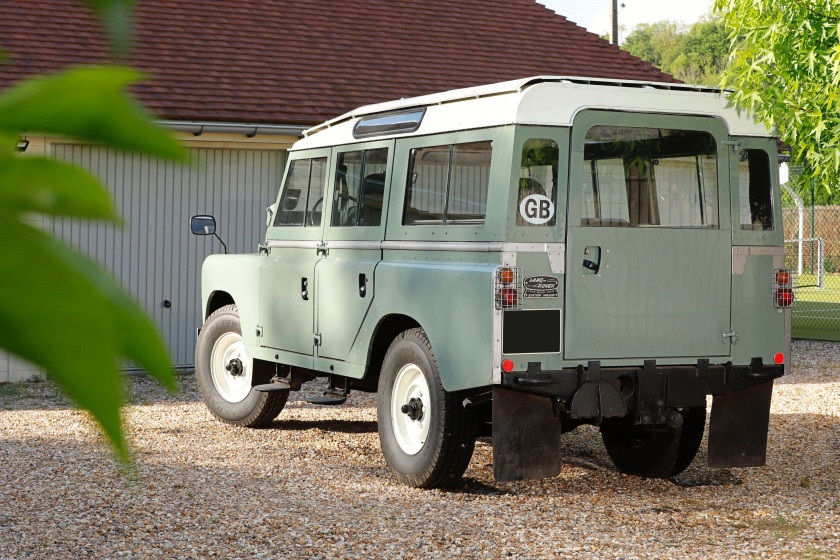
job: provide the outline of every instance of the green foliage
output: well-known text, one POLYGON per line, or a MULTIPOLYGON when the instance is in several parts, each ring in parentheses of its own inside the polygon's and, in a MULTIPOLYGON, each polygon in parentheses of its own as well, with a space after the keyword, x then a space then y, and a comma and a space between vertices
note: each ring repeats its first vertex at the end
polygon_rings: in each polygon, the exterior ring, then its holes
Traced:
POLYGON ((95 14, 108 37, 114 57, 118 60, 123 59, 127 54, 131 44, 130 34, 132 9, 136 0, 82 0, 95 14))
MULTIPOLYGON (((119 222, 106 191, 95 177, 79 168, 43 157, 27 157, 16 154, 16 140, 26 133, 54 134, 172 159, 184 159, 183 151, 171 136, 153 126, 147 114, 124 92, 140 76, 130 69, 115 66, 72 69, 16 85, 0 95, 0 347, 41 367, 82 407, 91 412, 125 463, 130 460, 121 425, 122 383, 118 369, 121 358, 132 359, 170 389, 175 389, 168 354, 152 322, 120 289, 110 275, 83 256, 32 225, 32 216, 38 214, 119 222)), ((132 2, 103 0, 86 2, 98 10, 112 34, 119 34, 128 20, 120 15, 132 2)))
POLYGON ((836 0, 798 0, 791 2, 779 2, 772 0, 715 0, 715 9, 723 15, 731 43, 731 62, 724 76, 724 86, 735 90, 730 99, 740 108, 748 110, 754 117, 778 133, 783 141, 792 147, 793 162, 805 165, 811 176, 817 177, 820 186, 829 189, 840 170, 840 3, 836 0))
POLYGON ((621 48, 687 83, 715 86, 720 80, 720 74, 726 65, 728 53, 726 32, 723 23, 714 19, 701 21, 691 26, 686 26, 670 21, 638 25, 627 37, 621 48))
POLYGON ((0 99, 0 129, 10 132, 50 133, 71 136, 95 142, 170 158, 181 158, 181 148, 171 137, 155 128, 139 105, 122 93, 130 84, 139 80, 140 75, 131 69, 115 66, 81 68, 27 81, 7 90, 0 99))

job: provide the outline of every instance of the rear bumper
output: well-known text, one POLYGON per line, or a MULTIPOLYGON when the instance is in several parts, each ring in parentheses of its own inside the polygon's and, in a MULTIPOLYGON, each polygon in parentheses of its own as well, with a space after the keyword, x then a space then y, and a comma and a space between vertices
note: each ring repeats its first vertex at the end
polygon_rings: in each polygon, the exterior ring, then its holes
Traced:
POLYGON ((730 364, 710 365, 708 360, 699 360, 694 366, 657 366, 655 361, 646 361, 641 368, 601 368, 598 361, 571 370, 541 371, 539 362, 529 363, 528 371, 505 373, 501 384, 492 388, 493 442, 494 470, 497 481, 553 476, 560 472, 559 442, 561 433, 582 424, 600 424, 604 418, 632 415, 636 425, 679 429, 673 422, 673 409, 706 406, 706 395, 713 395, 708 444, 708 463, 714 467, 745 467, 765 465, 773 380, 783 375, 785 366, 766 366, 756 357, 748 367, 730 364))
POLYGON ((673 366, 660 366, 653 360, 645 361, 643 367, 617 368, 601 368, 599 361, 592 361, 573 369, 542 371, 539 362, 529 362, 527 371, 516 371, 504 374, 501 385, 507 389, 551 398, 562 415, 571 420, 589 420, 598 423, 601 418, 623 416, 633 412, 636 424, 664 424, 669 409, 706 405, 706 395, 723 395, 776 379, 784 374, 784 365, 765 365, 761 358, 754 358, 749 365, 711 364, 705 359, 698 360, 695 365, 673 366))

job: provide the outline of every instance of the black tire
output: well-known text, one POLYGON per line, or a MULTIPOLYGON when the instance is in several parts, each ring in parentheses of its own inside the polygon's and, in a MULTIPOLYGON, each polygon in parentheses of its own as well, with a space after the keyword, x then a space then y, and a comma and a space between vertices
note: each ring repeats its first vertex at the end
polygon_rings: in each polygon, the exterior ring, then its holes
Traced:
POLYGON ((444 390, 432 348, 423 330, 416 328, 401 333, 391 344, 384 357, 377 394, 378 428, 382 450, 387 463, 399 481, 412 487, 429 488, 450 486, 458 482, 469 464, 475 445, 475 426, 470 411, 463 407, 461 398, 444 390), (423 377, 429 394, 420 396, 402 391, 405 380, 412 375, 421 387, 423 377), (428 431, 424 438, 405 437, 405 433, 415 425, 421 425, 424 421, 428 423, 428 431), (420 404, 412 412, 416 419, 398 409, 412 402, 420 404), (412 444, 419 448, 414 454, 405 450, 412 444), (411 399, 399 397, 413 395, 411 399))
POLYGON ((214 348, 218 342, 241 339, 241 327, 236 305, 229 305, 219 309, 210 315, 202 328, 196 345, 195 370, 198 386, 204 402, 213 415, 224 423, 245 427, 255 427, 265 425, 277 417, 285 406, 288 396, 288 391, 274 392, 259 392, 247 388, 254 385, 268 382, 273 375, 274 369, 273 364, 253 359, 253 367, 239 376, 233 376, 221 370, 216 371, 216 379, 235 379, 239 384, 238 392, 226 396, 222 393, 214 380, 214 367, 219 368, 219 360, 214 358, 214 348), (238 395, 248 395, 239 400, 238 395))
POLYGON ((693 407, 682 410, 683 422, 680 428, 668 428, 664 426, 634 426, 632 414, 625 417, 605 420, 601 427, 602 438, 607 451, 616 467, 625 474, 654 478, 665 478, 677 475, 688 467, 696 455, 702 440, 706 419, 706 407, 693 407))

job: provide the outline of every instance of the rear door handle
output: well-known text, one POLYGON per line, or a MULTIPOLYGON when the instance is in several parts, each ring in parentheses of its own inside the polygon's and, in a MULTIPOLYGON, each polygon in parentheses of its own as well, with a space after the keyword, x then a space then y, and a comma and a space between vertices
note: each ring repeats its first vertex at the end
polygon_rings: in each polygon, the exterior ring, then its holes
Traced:
POLYGON ((308 279, 304 277, 304 278, 301 279, 301 297, 304 301, 309 299, 308 284, 308 279))
POLYGON ((587 246, 584 250, 584 259, 582 263, 583 267, 587 269, 593 273, 597 274, 600 268, 601 260, 601 247, 597 246, 587 246))

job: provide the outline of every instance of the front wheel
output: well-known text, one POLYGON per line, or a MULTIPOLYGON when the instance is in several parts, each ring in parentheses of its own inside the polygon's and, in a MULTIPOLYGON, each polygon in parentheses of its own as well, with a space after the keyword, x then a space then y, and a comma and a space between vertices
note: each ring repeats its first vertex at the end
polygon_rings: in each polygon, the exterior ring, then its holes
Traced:
POLYGON ((377 398, 378 426, 382 451, 389 466, 398 480, 410 486, 428 488, 449 486, 457 482, 468 466, 475 444, 475 427, 469 411, 464 408, 460 399, 443 388, 433 351, 424 331, 418 328, 403 332, 393 341, 385 355, 380 377, 377 398))
POLYGON ((632 414, 624 417, 605 420, 601 427, 602 438, 607 451, 616 467, 625 474, 654 478, 665 478, 677 475, 688 467, 694 458, 700 446, 705 426, 706 412, 705 407, 693 407, 682 410, 682 426, 674 428, 663 426, 634 426, 632 414))
POLYGON ((289 391, 273 392, 259 392, 252 389, 255 384, 267 383, 273 375, 271 364, 250 358, 246 353, 241 333, 240 321, 235 305, 229 305, 219 309, 209 316, 201 330, 196 347, 195 372, 199 389, 205 403, 215 417, 228 424, 247 427, 266 425, 279 415, 286 403, 289 391))

